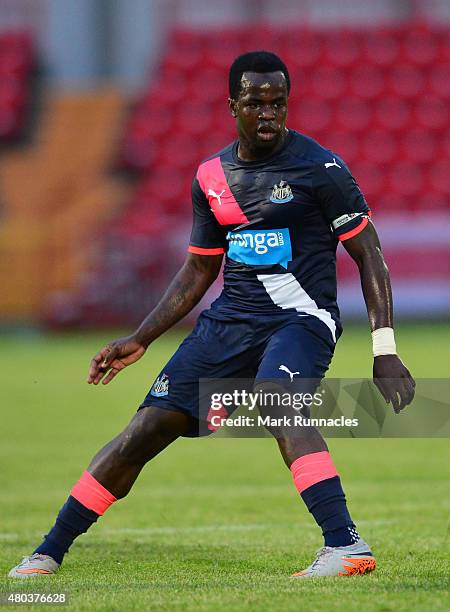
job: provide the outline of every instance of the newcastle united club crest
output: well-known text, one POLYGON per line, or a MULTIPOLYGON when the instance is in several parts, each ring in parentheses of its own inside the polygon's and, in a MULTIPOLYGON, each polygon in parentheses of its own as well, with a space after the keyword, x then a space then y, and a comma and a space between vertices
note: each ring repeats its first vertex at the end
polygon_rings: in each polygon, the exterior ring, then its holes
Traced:
POLYGON ((275 184, 273 188, 271 198, 270 196, 270 201, 274 203, 286 203, 292 200, 293 196, 291 188, 286 181, 281 180, 279 184, 275 184))
POLYGON ((156 397, 162 397, 168 395, 169 391, 169 377, 164 373, 159 377, 157 378, 151 390, 150 394, 156 397))

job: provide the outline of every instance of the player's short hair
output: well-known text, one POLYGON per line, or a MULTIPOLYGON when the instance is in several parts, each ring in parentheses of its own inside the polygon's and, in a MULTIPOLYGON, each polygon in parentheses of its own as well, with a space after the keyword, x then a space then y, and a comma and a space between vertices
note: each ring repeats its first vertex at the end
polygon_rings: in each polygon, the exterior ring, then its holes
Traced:
POLYGON ((241 85, 241 79, 244 72, 250 72, 263 73, 281 71, 286 78, 288 95, 290 91, 290 79, 288 70, 284 62, 274 53, 266 51, 251 51, 243 54, 237 57, 233 62, 230 68, 229 75, 229 97, 235 100, 239 97, 241 85))

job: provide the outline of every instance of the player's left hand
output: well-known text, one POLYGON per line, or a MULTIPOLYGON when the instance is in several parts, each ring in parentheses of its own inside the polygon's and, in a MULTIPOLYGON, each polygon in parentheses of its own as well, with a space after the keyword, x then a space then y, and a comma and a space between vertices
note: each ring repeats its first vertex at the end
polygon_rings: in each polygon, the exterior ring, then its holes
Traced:
POLYGON ((111 342, 99 351, 91 360, 88 378, 88 384, 98 385, 101 380, 104 385, 109 383, 118 373, 128 366, 134 363, 144 355, 146 348, 141 343, 137 341, 134 335, 130 335, 111 342))
POLYGON ((409 371, 397 355, 381 355, 374 358, 373 371, 373 380, 386 402, 392 404, 395 413, 398 413, 411 403, 414 397, 416 383, 409 371))

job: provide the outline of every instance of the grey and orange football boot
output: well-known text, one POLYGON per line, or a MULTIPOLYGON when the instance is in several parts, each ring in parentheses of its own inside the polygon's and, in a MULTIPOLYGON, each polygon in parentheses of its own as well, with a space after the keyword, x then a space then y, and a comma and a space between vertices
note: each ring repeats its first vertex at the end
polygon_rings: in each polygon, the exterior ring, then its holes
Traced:
POLYGON ((24 579, 44 575, 51 575, 56 573, 60 566, 53 558, 48 555, 36 553, 23 558, 22 562, 10 570, 8 577, 24 579))
POLYGON ((360 538, 356 543, 348 546, 340 547, 331 547, 325 546, 318 551, 316 558, 311 565, 302 571, 293 574, 294 577, 299 578, 333 577, 359 575, 365 574, 373 571, 376 567, 376 561, 369 546, 360 538))

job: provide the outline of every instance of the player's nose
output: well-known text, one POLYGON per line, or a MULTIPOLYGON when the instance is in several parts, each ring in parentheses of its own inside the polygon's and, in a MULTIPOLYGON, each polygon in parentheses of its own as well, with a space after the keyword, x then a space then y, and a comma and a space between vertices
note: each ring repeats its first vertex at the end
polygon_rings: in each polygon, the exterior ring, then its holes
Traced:
POLYGON ((274 119, 276 115, 275 116, 275 112, 274 108, 270 105, 266 104, 266 105, 261 106, 259 118, 262 119, 267 120, 274 119))

